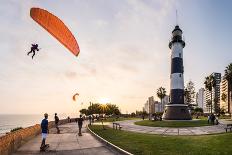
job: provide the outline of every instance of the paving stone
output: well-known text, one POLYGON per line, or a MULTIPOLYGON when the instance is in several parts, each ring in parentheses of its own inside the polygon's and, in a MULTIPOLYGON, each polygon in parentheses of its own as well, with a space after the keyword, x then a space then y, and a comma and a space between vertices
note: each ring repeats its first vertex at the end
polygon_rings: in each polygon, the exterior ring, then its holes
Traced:
POLYGON ((208 126, 196 127, 177 128, 157 127, 152 127, 135 125, 134 122, 139 121, 137 120, 129 120, 125 121, 119 121, 120 124, 123 128, 123 130, 128 131, 138 132, 141 133, 157 134, 178 135, 198 135, 211 134, 215 133, 216 134, 225 132, 224 127, 223 125, 208 126))
POLYGON ((41 153, 39 149, 41 144, 41 135, 39 135, 34 138, 26 143, 18 149, 16 153, 12 154, 15 155, 33 155, 37 154, 56 155, 74 155, 78 154, 83 155, 111 155, 120 154, 104 144, 99 141, 89 133, 87 133, 85 126, 84 124, 83 127, 83 136, 78 136, 77 130, 78 126, 74 123, 70 123, 68 124, 62 125, 59 127, 63 129, 63 132, 60 134, 55 134, 55 130, 54 128, 52 133, 48 135, 46 142, 50 145, 46 153, 41 153))

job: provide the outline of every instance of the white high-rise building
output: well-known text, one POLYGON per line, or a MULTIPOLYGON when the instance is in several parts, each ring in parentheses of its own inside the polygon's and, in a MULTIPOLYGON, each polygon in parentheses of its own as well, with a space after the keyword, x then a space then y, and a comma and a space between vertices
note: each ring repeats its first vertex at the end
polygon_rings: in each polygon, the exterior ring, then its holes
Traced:
POLYGON ((214 113, 216 109, 220 106, 220 89, 221 77, 221 73, 217 73, 213 72, 211 75, 213 76, 215 81, 216 81, 216 85, 215 86, 212 90, 212 101, 211 100, 211 92, 209 90, 205 90, 205 103, 206 103, 204 107, 204 112, 209 113, 211 112, 211 108, 212 108, 212 112, 214 113), (211 101, 212 102, 212 106, 211 103, 211 101))
POLYGON ((203 109, 204 109, 205 101, 204 93, 205 89, 204 88, 200 88, 197 94, 197 99, 196 100, 198 108, 199 107, 203 109))
POLYGON ((220 100, 221 98, 220 103, 220 108, 225 110, 225 113, 230 114, 228 113, 232 113, 232 107, 231 103, 232 103, 230 96, 231 96, 231 92, 229 90, 229 84, 227 80, 226 80, 224 76, 221 83, 221 87, 220 100))
POLYGON ((147 112, 149 114, 153 114, 155 111, 155 104, 154 97, 152 96, 151 97, 150 96, 144 105, 144 106, 143 110, 147 112))

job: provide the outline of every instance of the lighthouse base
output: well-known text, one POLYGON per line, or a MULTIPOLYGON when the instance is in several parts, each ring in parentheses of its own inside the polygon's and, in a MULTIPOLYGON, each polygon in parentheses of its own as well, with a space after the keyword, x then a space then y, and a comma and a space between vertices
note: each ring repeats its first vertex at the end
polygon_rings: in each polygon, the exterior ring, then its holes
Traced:
POLYGON ((169 104, 165 106, 165 108, 162 118, 164 120, 191 120, 192 118, 187 105, 183 104, 169 104))

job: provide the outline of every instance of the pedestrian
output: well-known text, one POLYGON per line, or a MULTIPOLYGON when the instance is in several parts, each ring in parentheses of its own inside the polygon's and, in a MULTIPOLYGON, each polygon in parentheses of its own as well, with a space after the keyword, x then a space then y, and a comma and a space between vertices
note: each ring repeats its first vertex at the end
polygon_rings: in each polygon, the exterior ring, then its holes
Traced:
POLYGON ((212 114, 211 119, 213 126, 215 123, 215 116, 216 115, 212 114))
POLYGON ((144 115, 143 113, 142 118, 144 121, 144 115))
POLYGON ((91 115, 88 116, 89 120, 89 125, 91 125, 92 118, 91 115))
POLYGON ((208 124, 210 124, 211 119, 210 121, 210 116, 209 114, 207 118, 208 124))
POLYGON ((219 117, 217 115, 215 118, 215 124, 218 125, 219 123, 219 117))
POLYGON ((90 116, 92 117, 92 123, 94 123, 94 115, 90 116))
POLYGON ((60 130, 58 126, 59 124, 59 116, 58 118, 57 113, 55 113, 55 118, 54 116, 55 122, 55 126, 57 130, 57 134, 61 133, 60 132, 60 130))
POLYGON ((46 112, 44 115, 44 118, 41 123, 41 130, 42 136, 42 140, 40 148, 41 151, 44 150, 45 147, 49 145, 47 144, 46 143, 47 134, 49 133, 48 124, 48 119, 47 121, 48 117, 48 115, 46 112))
POLYGON ((83 119, 81 114, 79 119, 78 117, 78 121, 79 133, 78 132, 79 136, 82 136, 82 132, 81 131, 83 123, 83 119))

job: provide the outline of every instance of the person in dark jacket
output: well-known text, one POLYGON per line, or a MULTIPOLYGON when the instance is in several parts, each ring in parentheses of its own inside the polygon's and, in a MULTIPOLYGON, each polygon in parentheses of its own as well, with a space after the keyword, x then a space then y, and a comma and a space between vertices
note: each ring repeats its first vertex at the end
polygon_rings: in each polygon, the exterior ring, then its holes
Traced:
POLYGON ((30 53, 34 53, 32 55, 32 60, 35 55, 35 51, 39 51, 38 44, 32 44, 31 50, 26 54, 29 55, 30 53))
POLYGON ((89 120, 89 125, 91 125, 92 117, 91 115, 88 116, 89 120))
POLYGON ((41 123, 41 129, 42 137, 42 141, 40 149, 41 150, 46 146, 46 142, 45 144, 46 141, 47 135, 49 133, 48 124, 48 119, 47 121, 48 117, 48 115, 46 112, 44 115, 44 118, 41 123))
POLYGON ((55 113, 55 118, 54 116, 55 122, 55 126, 57 130, 57 134, 61 133, 60 132, 60 130, 58 126, 59 124, 59 116, 58 118, 57 113, 55 113))
POLYGON ((78 122, 79 132, 79 136, 82 136, 82 132, 81 131, 83 123, 83 119, 81 114, 79 119, 78 117, 78 122))

